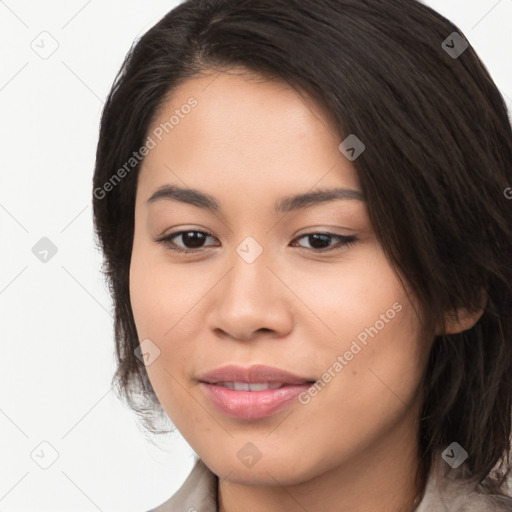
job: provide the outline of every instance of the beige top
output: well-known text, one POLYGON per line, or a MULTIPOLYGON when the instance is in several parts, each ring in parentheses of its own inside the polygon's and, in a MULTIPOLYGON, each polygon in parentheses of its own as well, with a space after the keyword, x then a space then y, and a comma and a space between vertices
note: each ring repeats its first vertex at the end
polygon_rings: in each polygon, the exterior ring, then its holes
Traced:
MULTIPOLYGON (((512 498, 503 498, 487 495, 464 482, 453 477, 456 472, 453 471, 442 476, 443 468, 439 466, 434 468, 428 479, 424 494, 415 512, 512 512, 512 498)), ((172 497, 164 503, 148 512, 218 512, 217 501, 217 494, 218 478, 204 463, 201 459, 197 459, 195 464, 184 483, 172 497)))

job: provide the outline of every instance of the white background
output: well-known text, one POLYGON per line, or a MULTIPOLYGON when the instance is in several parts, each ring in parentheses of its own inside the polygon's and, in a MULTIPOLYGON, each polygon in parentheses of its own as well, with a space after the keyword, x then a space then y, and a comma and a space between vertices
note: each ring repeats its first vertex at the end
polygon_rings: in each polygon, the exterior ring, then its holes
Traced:
MULTIPOLYGON (((177 432, 159 448, 150 444, 138 428, 134 414, 118 402, 109 387, 114 369, 111 302, 100 273, 101 257, 92 235, 91 184, 100 115, 104 100, 121 63, 133 40, 139 37, 179 2, 154 0, 150 3, 139 0, 78 0, 58 1, 0 0, 0 140, 1 147, 0 225, 1 231, 0 298, 1 345, 0 372, 0 512, 37 511, 104 511, 142 512, 168 499, 182 483, 192 466, 192 450, 177 432), (31 248, 43 237, 48 237, 58 248, 57 254, 45 264, 35 257, 31 248), (58 44, 57 51, 44 60, 31 48, 44 38, 45 49, 58 44), (50 462, 55 449, 59 458, 46 470, 37 465, 50 462)), ((512 0, 433 0, 426 2, 458 25, 484 62, 512 109, 512 0)))

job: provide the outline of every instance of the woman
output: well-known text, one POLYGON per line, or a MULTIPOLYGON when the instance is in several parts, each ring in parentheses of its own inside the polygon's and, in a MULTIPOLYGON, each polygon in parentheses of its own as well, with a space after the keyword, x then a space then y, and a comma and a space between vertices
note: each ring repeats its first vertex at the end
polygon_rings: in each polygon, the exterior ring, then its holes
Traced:
POLYGON ((507 193, 512 183, 512 133, 504 101, 481 61, 456 26, 420 2, 405 0, 210 0, 188 0, 174 9, 140 39, 128 55, 103 111, 94 180, 95 223, 114 300, 118 390, 153 432, 165 412, 199 457, 181 490, 154 511, 195 510, 200 512, 338 510, 388 512, 455 510, 512 510, 509 493, 512 371, 512 204, 507 193))

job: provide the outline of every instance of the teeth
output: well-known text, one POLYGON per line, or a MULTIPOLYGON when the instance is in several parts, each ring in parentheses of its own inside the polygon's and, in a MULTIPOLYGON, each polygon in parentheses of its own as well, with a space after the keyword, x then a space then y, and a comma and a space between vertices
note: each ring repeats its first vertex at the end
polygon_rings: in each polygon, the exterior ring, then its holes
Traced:
POLYGON ((217 384, 226 388, 235 390, 240 391, 260 391, 270 389, 276 389, 281 387, 284 385, 281 383, 257 383, 235 382, 222 382, 217 384))

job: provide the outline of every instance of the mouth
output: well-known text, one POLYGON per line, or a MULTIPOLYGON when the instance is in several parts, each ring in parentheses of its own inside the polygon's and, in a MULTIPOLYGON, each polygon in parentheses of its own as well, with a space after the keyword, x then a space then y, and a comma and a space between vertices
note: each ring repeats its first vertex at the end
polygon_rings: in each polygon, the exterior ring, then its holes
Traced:
POLYGON ((264 382, 260 383, 238 382, 218 382, 213 384, 219 386, 226 388, 238 391, 260 391, 272 389, 278 389, 291 384, 279 382, 275 383, 264 382))
POLYGON ((212 403, 220 412, 232 418, 251 420, 261 419, 275 414, 287 406, 291 406, 293 401, 313 384, 316 380, 300 377, 282 369, 259 365, 246 368, 231 365, 217 369, 203 375, 198 379, 201 388, 212 403))
MULTIPOLYGON (((263 365, 255 365, 248 367, 243 367, 235 365, 227 365, 213 370, 203 374, 198 377, 199 381, 211 384, 229 385, 261 385, 266 384, 278 387, 285 385, 305 384, 317 380, 296 375, 286 370, 274 367, 263 365)), ((244 388, 239 390, 248 390, 244 388)))

